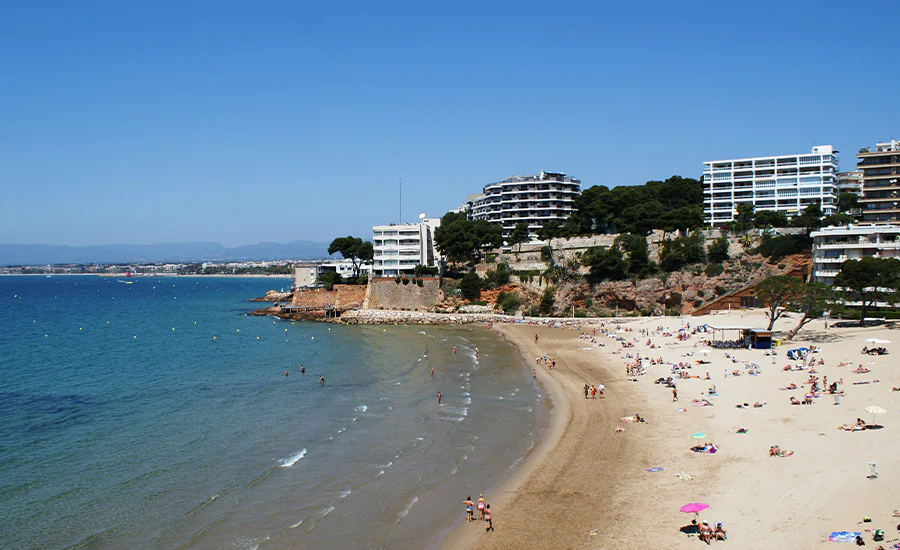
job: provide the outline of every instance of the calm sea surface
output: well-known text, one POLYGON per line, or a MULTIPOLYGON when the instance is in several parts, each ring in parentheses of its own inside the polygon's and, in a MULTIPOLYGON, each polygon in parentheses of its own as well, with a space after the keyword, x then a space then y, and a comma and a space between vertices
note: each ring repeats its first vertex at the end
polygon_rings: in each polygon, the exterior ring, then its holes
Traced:
POLYGON ((546 404, 531 380, 530 370, 512 346, 482 329, 438 327, 356 327, 281 321, 245 315, 256 306, 246 299, 290 285, 288 279, 170 278, 129 278, 83 277, 0 277, 0 548, 419 548, 432 546, 446 529, 461 518, 463 497, 487 491, 509 473, 540 435, 546 404), (438 390, 444 394, 442 407, 435 402, 438 390))

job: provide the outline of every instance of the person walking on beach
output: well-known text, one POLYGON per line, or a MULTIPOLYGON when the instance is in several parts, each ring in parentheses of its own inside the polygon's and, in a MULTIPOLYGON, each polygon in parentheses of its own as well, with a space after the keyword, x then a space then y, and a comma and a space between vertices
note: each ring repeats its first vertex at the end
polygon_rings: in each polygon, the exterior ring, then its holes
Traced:
POLYGON ((675 387, 674 386, 672 391, 673 397, 673 402, 678 402, 677 388, 675 387))
POLYGON ((467 522, 472 522, 474 519, 474 511, 475 503, 472 501, 470 496, 467 496, 464 504, 466 511, 467 518, 467 522))
POLYGON ((596 387, 592 386, 590 388, 591 395, 591 399, 596 399, 596 394, 597 392, 596 387))
POLYGON ((585 384, 584 387, 584 395, 585 399, 588 399, 589 392, 589 388, 588 384, 585 384))
POLYGON ((538 344, 539 338, 538 334, 535 334, 534 339, 534 343, 537 344, 538 344))
POLYGON ((480 494, 477 503, 477 508, 479 512, 480 518, 482 520, 484 520, 485 514, 485 500, 482 493, 480 494))
POLYGON ((491 531, 495 531, 492 524, 492 515, 489 504, 486 504, 483 513, 483 519, 485 523, 485 532, 491 531))

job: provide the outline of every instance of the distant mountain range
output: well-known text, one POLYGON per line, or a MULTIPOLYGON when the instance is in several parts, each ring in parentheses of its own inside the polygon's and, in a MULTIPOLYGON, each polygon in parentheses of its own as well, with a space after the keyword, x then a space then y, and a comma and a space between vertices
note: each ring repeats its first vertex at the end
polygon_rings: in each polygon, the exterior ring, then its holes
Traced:
POLYGON ((307 259, 327 258, 328 244, 308 241, 295 241, 288 243, 267 242, 230 248, 213 242, 171 243, 144 245, 128 245, 122 244, 82 246, 0 244, 0 265, 85 264, 99 263, 104 264, 178 262, 307 259))

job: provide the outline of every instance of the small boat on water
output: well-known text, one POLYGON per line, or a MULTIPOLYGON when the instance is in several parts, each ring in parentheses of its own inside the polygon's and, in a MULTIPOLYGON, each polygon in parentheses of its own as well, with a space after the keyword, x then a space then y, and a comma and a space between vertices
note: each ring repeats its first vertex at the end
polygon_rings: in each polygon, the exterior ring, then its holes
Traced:
POLYGON ((119 279, 117 279, 117 282, 129 285, 133 284, 133 281, 126 281, 119 279))

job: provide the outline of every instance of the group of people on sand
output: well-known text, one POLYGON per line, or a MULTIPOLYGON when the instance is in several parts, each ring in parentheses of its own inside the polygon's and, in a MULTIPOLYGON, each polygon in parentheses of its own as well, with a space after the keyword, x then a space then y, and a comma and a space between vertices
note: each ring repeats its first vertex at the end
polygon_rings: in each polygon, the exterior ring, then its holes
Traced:
POLYGON ((584 384, 584 395, 585 399, 596 399, 599 393, 600 399, 604 399, 605 386, 602 384, 592 385, 584 384))
POLYGON ((709 545, 714 540, 719 541, 723 541, 727 539, 727 532, 721 522, 716 522, 715 527, 711 527, 708 522, 704 521, 698 523, 697 520, 693 520, 692 524, 696 527, 699 539, 709 545))
POLYGON ((472 501, 471 496, 467 496, 464 504, 466 511, 467 522, 475 521, 475 512, 477 509, 479 516, 479 520, 484 522, 485 530, 487 532, 495 531, 492 524, 492 513, 490 509, 490 504, 486 503, 483 494, 480 494, 478 500, 474 502, 472 501))

